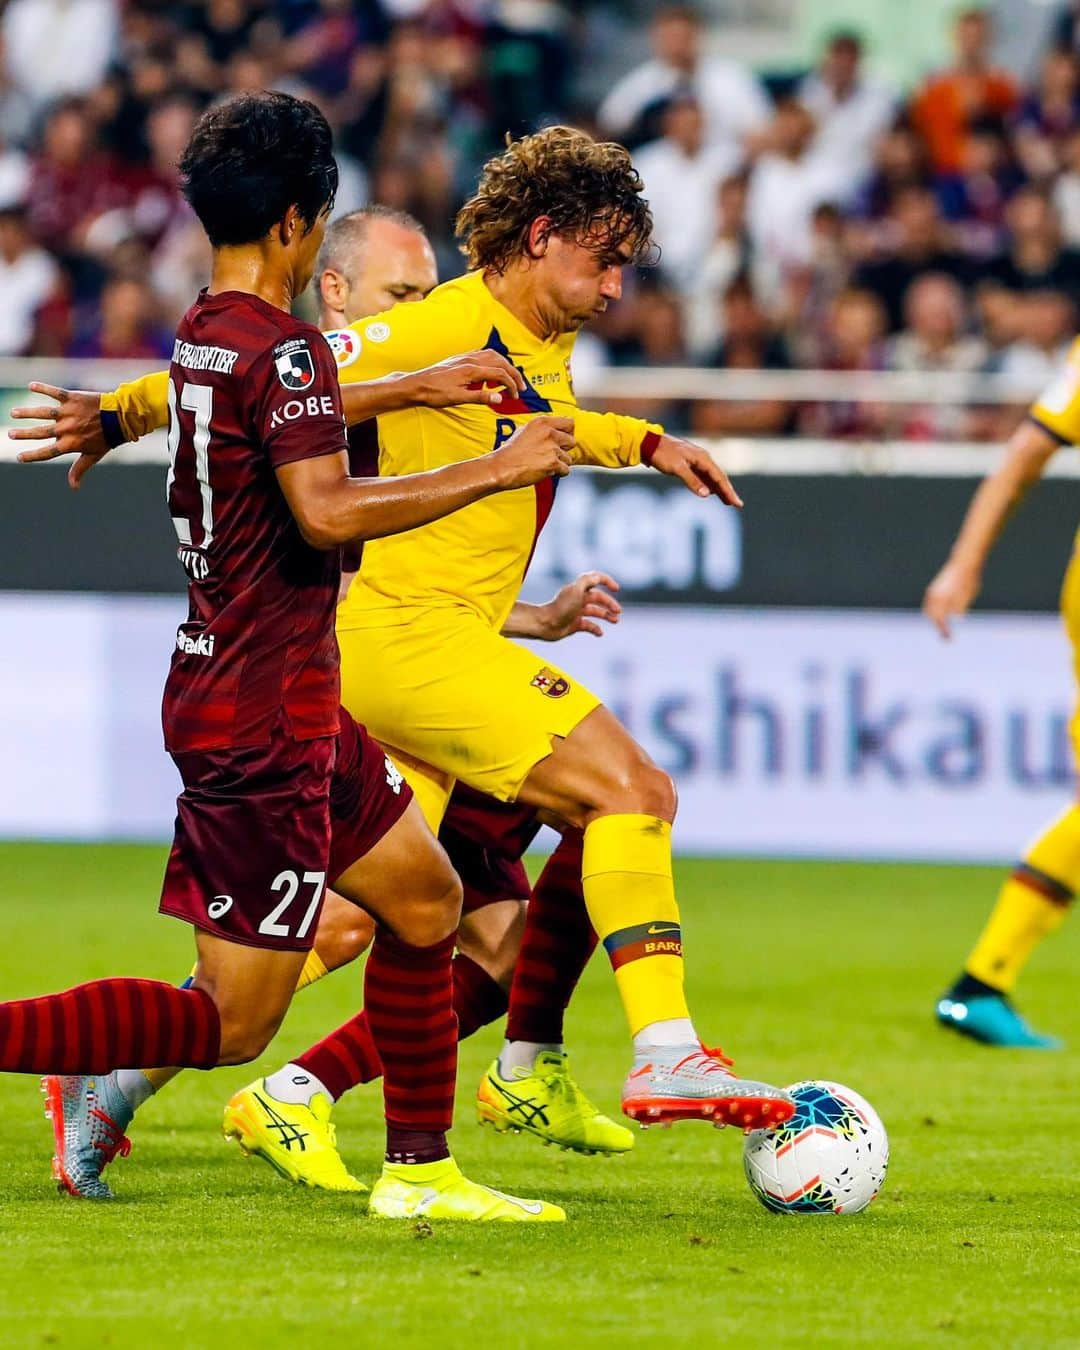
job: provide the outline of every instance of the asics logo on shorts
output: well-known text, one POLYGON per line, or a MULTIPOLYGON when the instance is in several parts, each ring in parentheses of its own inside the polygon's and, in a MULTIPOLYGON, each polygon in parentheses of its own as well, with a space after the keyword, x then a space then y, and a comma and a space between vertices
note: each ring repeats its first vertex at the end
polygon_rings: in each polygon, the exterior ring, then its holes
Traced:
POLYGON ((212 920, 217 920, 224 916, 232 907, 234 902, 233 897, 225 894, 215 896, 207 907, 207 914, 212 920))
POLYGON ((403 776, 390 759, 389 757, 385 757, 386 778, 386 782, 389 788, 393 791, 395 795, 399 795, 404 781, 403 776))

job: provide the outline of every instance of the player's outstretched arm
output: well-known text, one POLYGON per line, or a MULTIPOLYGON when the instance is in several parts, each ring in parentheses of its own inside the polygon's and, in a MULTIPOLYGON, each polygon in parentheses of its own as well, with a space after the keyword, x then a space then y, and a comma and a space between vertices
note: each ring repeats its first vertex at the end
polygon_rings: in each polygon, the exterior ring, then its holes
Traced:
POLYGON ((503 400, 505 390, 515 395, 526 387, 523 376, 505 357, 491 350, 481 350, 458 355, 416 371, 395 373, 358 383, 342 383, 342 396, 347 424, 352 425, 383 414, 417 406, 438 408, 477 403, 498 406, 503 400))
POLYGON ((621 606, 612 592, 618 591, 620 585, 610 576, 598 571, 591 571, 581 575, 561 588, 554 598, 543 605, 517 601, 501 631, 507 637, 522 637, 548 641, 557 641, 580 631, 599 637, 604 633, 598 620, 611 624, 617 623, 621 616, 621 606))
POLYGON ((105 439, 100 418, 101 395, 96 392, 66 389, 39 382, 31 382, 28 387, 34 393, 55 400, 53 404, 37 404, 13 408, 10 415, 14 420, 31 420, 36 425, 9 429, 9 438, 16 441, 40 441, 44 443, 18 453, 20 463, 46 462, 71 454, 79 456, 67 473, 71 488, 78 488, 84 475, 107 454, 110 448, 105 439))
POLYGON ((973 497, 947 561, 927 587, 922 604, 923 611, 945 639, 951 637, 951 620, 968 611, 978 594, 986 561, 1006 522, 1041 476, 1046 464, 1061 444, 1060 440, 1036 422, 1026 419, 1014 432, 1001 465, 983 480, 973 497))
POLYGON ((481 457, 423 473, 388 478, 356 479, 348 477, 345 452, 298 460, 277 466, 277 478, 305 539, 315 548, 330 549, 352 541, 361 542, 409 530, 440 518, 496 492, 531 486, 548 477, 568 474, 574 445, 572 420, 542 416, 523 426, 498 450, 481 457))
POLYGON ((653 468, 681 480, 695 494, 704 497, 715 495, 727 505, 741 508, 744 504, 728 477, 706 449, 687 440, 664 433, 656 443, 649 461, 653 468))

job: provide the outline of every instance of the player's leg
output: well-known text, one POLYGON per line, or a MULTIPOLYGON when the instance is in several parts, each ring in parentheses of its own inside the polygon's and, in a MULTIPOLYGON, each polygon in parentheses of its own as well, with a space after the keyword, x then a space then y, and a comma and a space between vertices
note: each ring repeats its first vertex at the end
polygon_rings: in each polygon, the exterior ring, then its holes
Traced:
MULTIPOLYGON (((451 1158, 446 1138, 451 1123, 456 1075, 457 1024, 453 1009, 452 960, 461 900, 461 885, 411 793, 381 749, 343 714, 343 729, 331 803, 334 826, 330 872, 337 890, 376 918, 376 933, 365 971, 365 1000, 368 1026, 382 1065, 387 1123, 387 1146, 383 1172, 372 1194, 371 1211, 382 1217, 425 1216, 466 1220, 551 1220, 565 1217, 557 1207, 505 1197, 464 1178, 451 1158)), ((327 1099, 326 1086, 315 1074, 305 1073, 313 1099, 327 1099)), ((283 1117, 294 1118, 304 1105, 275 1104, 283 1117)))
MULTIPOLYGON (((603 1115, 572 1078, 563 1039, 563 1018, 568 1002, 597 941, 586 912, 581 887, 581 833, 568 830, 532 887, 511 984, 507 1030, 502 1050, 482 1078, 477 1095, 478 1118, 501 1132, 525 1132, 560 1147, 586 1153, 618 1154, 633 1148, 632 1132, 603 1115)), ((480 919, 487 911, 479 909, 473 917, 480 919)), ((528 884, 520 862, 522 884, 528 884)))
POLYGON ((623 1110, 644 1123, 702 1117, 751 1128, 776 1123, 791 1114, 792 1103, 785 1093, 765 1083, 734 1077, 724 1057, 704 1049, 690 1018, 684 991, 681 930, 672 872, 671 827, 676 807, 675 787, 607 709, 595 706, 529 771, 518 798, 560 816, 584 831, 583 892, 591 921, 609 956, 633 1038, 634 1064, 623 1088, 623 1110))
MULTIPOLYGON (((985 1044, 1009 1047, 1059 1049, 1061 1041, 1033 1030, 1010 1001, 1016 981, 1037 945, 1061 926, 1080 887, 1080 805, 1073 803, 1036 838, 999 891, 997 902, 959 977, 937 1002, 936 1015, 940 1023, 985 1044)), ((1075 548, 1061 590, 1061 614, 1071 646, 1075 679, 1080 687, 1080 550, 1075 548)), ((1075 760, 1080 764, 1080 702, 1069 725, 1075 760)))
MULTIPOLYGON (((283 734, 262 747, 177 755, 184 788, 177 801, 176 830, 162 885, 161 911, 192 924, 197 933, 198 965, 189 988, 146 981, 101 981, 24 1009, 11 1004, 12 1023, 49 1076, 46 1084, 57 1149, 55 1167, 74 1194, 108 1194, 99 1176, 104 1162, 119 1146, 134 1109, 108 1068, 124 1070, 160 1065, 203 1067, 242 1062, 261 1052, 285 1014, 311 942, 324 892, 330 837, 329 791, 336 750, 333 738, 298 743, 283 734), (45 1040, 33 1028, 40 1018, 53 1028, 45 1040)), ((0 1008, 0 1043, 15 1051, 17 1038, 3 1035, 4 1012, 0 1008)))

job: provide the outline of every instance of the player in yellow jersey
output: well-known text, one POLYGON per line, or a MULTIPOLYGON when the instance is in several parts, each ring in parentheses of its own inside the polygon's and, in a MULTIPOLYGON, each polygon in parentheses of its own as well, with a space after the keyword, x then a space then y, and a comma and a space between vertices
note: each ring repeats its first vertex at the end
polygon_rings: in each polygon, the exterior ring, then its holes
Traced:
MULTIPOLYGON (((698 1117, 751 1127, 783 1121, 794 1110, 790 1097, 768 1084, 735 1077, 723 1057, 703 1048, 685 1002, 680 922, 672 878, 671 827, 676 808, 675 786, 592 693, 501 634, 553 494, 529 491, 506 494, 496 510, 483 502, 458 514, 448 527, 411 530, 396 547, 370 546, 338 614, 345 704, 388 746, 436 829, 456 780, 502 800, 526 803, 585 833, 583 885, 588 912, 609 956, 633 1038, 634 1062, 622 1090, 625 1113, 647 1123, 698 1117)), ((742 505, 726 476, 705 450, 638 419, 580 410, 573 396, 570 363, 576 332, 620 296, 622 269, 648 250, 652 217, 626 150, 556 126, 513 143, 485 166, 477 192, 459 214, 458 227, 472 270, 417 304, 402 306, 328 335, 338 359, 347 418, 356 416, 348 385, 418 369, 480 347, 507 356, 521 374, 520 388, 494 390, 489 401, 451 407, 413 407, 379 416, 380 474, 394 475, 489 454, 532 417, 555 413, 574 419, 573 461, 615 468, 646 463, 731 506, 742 505)), ((111 404, 127 438, 164 423, 163 387, 152 377, 125 388, 111 404)))
MULTIPOLYGON (((1018 977, 1037 944, 1062 924, 1080 886, 1080 806, 1074 801, 1030 845, 1000 890, 997 903, 960 976, 939 1000, 936 1011, 939 1022, 983 1043, 1004 1047, 1059 1048, 1059 1040, 1033 1030, 1015 1008, 1010 997, 1018 977)), ((951 637, 951 621, 967 611, 978 594, 986 561, 1005 524, 1061 445, 1080 444, 1080 341, 1074 341, 1064 371, 1031 406, 1027 419, 1015 430, 1002 463, 978 488, 946 562, 927 588, 922 609, 944 637, 951 637)), ((1080 535, 1061 590, 1061 612, 1073 652, 1074 671, 1080 682, 1080 535)), ((1080 708, 1070 722, 1074 754, 1080 758, 1080 708)))
MULTIPOLYGON (((531 491, 508 498, 502 510, 464 512, 453 530, 413 530, 400 550, 370 549, 338 612, 345 701, 356 700, 413 785, 431 824, 438 825, 457 779, 503 800, 521 800, 585 831, 583 876, 586 905, 613 965, 634 1041, 635 1059, 623 1091, 624 1111, 644 1121, 698 1117, 758 1126, 790 1115, 791 1102, 775 1087, 734 1077, 722 1059, 701 1048, 683 992, 681 934, 672 878, 670 831, 676 803, 673 785, 590 691, 501 634, 552 497, 531 491)), ((403 474, 409 465, 457 462, 491 452, 530 417, 554 412, 574 417, 575 460, 613 468, 646 462, 733 506, 740 500, 707 452, 638 419, 581 411, 573 398, 570 364, 576 332, 620 295, 622 268, 647 250, 652 220, 626 150, 558 126, 515 142, 485 167, 477 192, 458 217, 471 270, 425 299, 331 336, 344 378, 370 379, 438 361, 457 351, 481 346, 506 355, 521 372, 525 387, 493 404, 411 409, 379 418, 381 474, 403 474)))

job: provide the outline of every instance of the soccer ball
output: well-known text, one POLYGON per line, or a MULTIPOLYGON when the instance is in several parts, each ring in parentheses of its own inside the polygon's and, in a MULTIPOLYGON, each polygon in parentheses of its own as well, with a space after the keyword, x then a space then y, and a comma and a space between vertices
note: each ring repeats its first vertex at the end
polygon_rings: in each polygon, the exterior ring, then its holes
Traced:
POLYGON ((776 1129, 752 1131, 744 1142, 744 1169, 751 1189, 765 1207, 776 1213, 858 1213, 871 1203, 884 1183, 889 1157, 888 1137, 880 1117, 860 1095, 845 1086, 825 1081, 803 1081, 786 1089, 796 1101, 796 1113, 776 1129))

